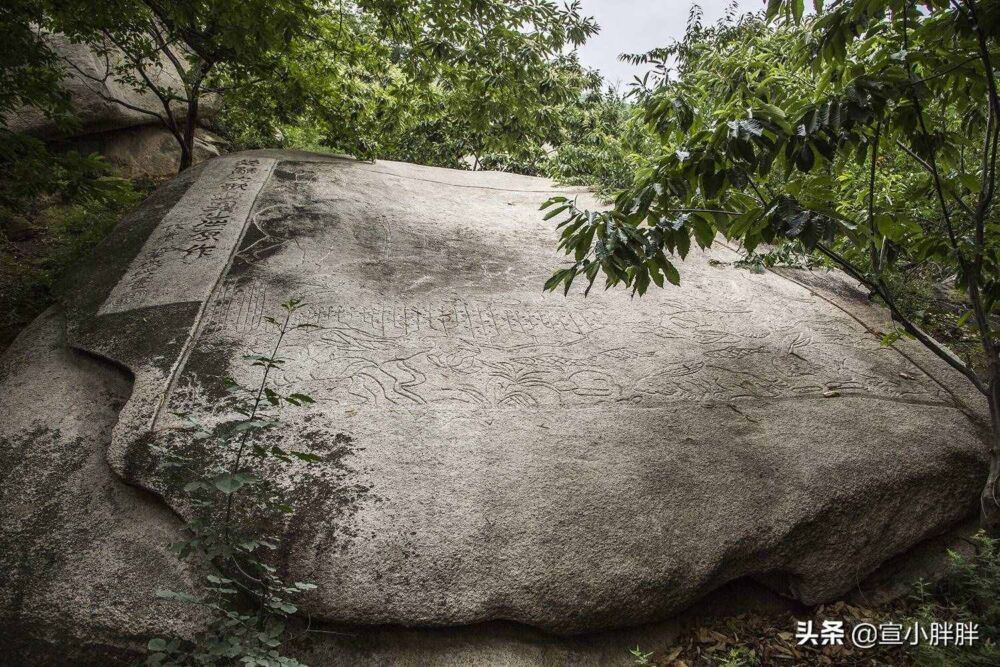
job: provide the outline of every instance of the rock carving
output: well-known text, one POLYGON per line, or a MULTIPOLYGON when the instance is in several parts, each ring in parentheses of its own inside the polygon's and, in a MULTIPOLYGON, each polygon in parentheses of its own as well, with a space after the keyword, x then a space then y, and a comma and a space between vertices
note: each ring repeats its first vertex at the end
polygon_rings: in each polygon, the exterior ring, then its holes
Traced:
MULTIPOLYGON (((538 215, 539 204, 552 194, 590 195, 538 179, 507 174, 459 172, 393 163, 368 164, 308 154, 262 151, 216 159, 168 184, 122 224, 81 276, 61 312, 43 322, 46 332, 63 327, 62 349, 77 348, 135 374, 132 392, 104 449, 114 475, 182 514, 188 511, 167 482, 159 453, 180 446, 209 460, 220 454, 191 443, 174 412, 191 412, 209 426, 231 418, 220 395, 220 378, 230 376, 249 385, 256 377, 242 356, 270 349, 273 332, 261 323, 285 300, 300 296, 308 305, 296 314, 314 327, 289 334, 276 384, 314 397, 316 404, 290 415, 270 444, 310 451, 324 462, 279 480, 297 500, 281 559, 291 578, 320 584, 303 606, 317 622, 435 627, 511 621, 567 636, 666 619, 721 586, 749 579, 809 604, 841 596, 883 562, 974 514, 985 454, 976 399, 936 360, 905 340, 888 349, 878 339, 886 317, 838 273, 752 273, 730 266, 737 255, 722 245, 684 261, 682 285, 635 299, 619 290, 542 294, 541 284, 559 263, 553 230, 538 215)), ((13 452, 30 439, 38 417, 25 408, 0 431, 13 452)), ((33 372, 22 354, 0 381, 0 390, 16 395, 33 372)))

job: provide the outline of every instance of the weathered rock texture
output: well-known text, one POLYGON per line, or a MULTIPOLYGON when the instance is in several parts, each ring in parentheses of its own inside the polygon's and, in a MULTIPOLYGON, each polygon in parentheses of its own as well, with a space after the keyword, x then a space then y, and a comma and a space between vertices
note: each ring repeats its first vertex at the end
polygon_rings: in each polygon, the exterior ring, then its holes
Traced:
MULTIPOLYGON (((32 107, 23 107, 2 120, 11 131, 30 134, 54 141, 61 147, 100 152, 124 173, 129 175, 164 176, 176 174, 180 153, 176 140, 152 113, 164 116, 164 110, 160 100, 150 91, 140 91, 115 79, 109 72, 118 63, 94 52, 87 45, 71 43, 63 34, 46 35, 47 43, 63 61, 66 74, 62 83, 71 100, 75 123, 68 132, 32 107)), ((164 58, 163 68, 150 68, 149 75, 158 88, 182 91, 183 85, 174 67, 164 58)), ((215 117, 221 106, 221 97, 210 94, 199 99, 199 122, 205 124, 215 117)), ((196 147, 195 160, 201 161, 220 154, 211 135, 203 131, 196 147)), ((186 116, 186 106, 176 101, 172 106, 172 111, 179 124, 186 116)))
MULTIPOLYGON (((305 154, 258 152, 219 158, 167 185, 123 223, 79 276, 61 314, 38 324, 54 338, 44 346, 22 340, 6 361, 5 395, 61 395, 37 379, 83 352, 134 374, 134 383, 111 436, 97 428, 57 441, 65 457, 105 450, 109 466, 76 475, 81 481, 97 475, 157 513, 153 499, 185 515, 186 505, 166 479, 156 447, 183 447, 209 460, 221 454, 190 443, 173 412, 190 411, 209 426, 233 417, 219 407, 220 375, 256 382, 242 355, 269 351, 276 333, 262 321, 290 297, 306 299, 298 321, 314 324, 286 338, 277 388, 311 394, 317 404, 288 412, 269 443, 318 454, 324 461, 283 480, 297 509, 286 529, 284 564, 292 578, 320 585, 301 605, 317 621, 357 626, 472 627, 422 635, 414 631, 363 631, 360 647, 340 640, 312 650, 319 664, 392 661, 382 648, 396 645, 398 664, 465 664, 462 651, 509 656, 508 664, 601 663, 615 641, 632 641, 626 632, 592 640, 541 638, 529 626, 560 635, 600 632, 664 619, 730 582, 754 580, 807 605, 844 595, 884 562, 973 514, 986 463, 979 401, 943 364, 909 342, 883 349, 878 333, 885 320, 839 273, 752 274, 728 265, 737 255, 723 246, 682 263, 683 286, 632 299, 623 291, 543 295, 540 285, 558 263, 552 226, 539 220, 538 204, 560 189, 541 179, 380 163, 372 165, 305 154)), ((16 461, 62 414, 58 398, 19 412, 5 427, 5 455, 16 461)), ((152 587, 121 582, 104 588, 108 600, 135 600, 152 587)), ((110 530, 154 530, 106 503, 110 530)), ((58 468, 44 459, 23 469, 41 490, 58 468)), ((99 392, 82 390, 64 401, 100 407, 99 392)), ((72 372, 108 374, 108 364, 88 359, 72 372)), ((23 521, 38 509, 22 501, 8 521, 23 521)), ((164 550, 145 535, 145 558, 160 558, 164 550)), ((39 536, 33 538, 59 552, 68 543, 39 536)), ((17 600, 5 603, 7 613, 24 614, 17 600)), ((156 531, 177 530, 164 518, 156 531)), ((56 494, 54 506, 76 501, 56 494)))
POLYGON ((123 483, 108 467, 104 456, 118 412, 130 395, 131 381, 128 371, 66 346, 64 320, 57 312, 48 311, 26 329, 0 362, 0 505, 0 641, 4 665, 107 664, 108 657, 128 658, 127 649, 160 631, 182 632, 194 622, 191 609, 176 608, 156 600, 158 588, 188 589, 196 582, 167 547, 183 538, 177 518, 149 494, 123 483))

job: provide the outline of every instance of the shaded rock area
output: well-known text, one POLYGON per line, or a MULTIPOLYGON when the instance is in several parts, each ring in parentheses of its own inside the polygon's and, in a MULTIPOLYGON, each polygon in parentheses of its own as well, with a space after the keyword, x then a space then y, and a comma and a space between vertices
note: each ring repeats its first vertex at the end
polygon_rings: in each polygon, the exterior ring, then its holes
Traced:
MULTIPOLYGON (((100 153, 126 176, 172 176, 176 174, 180 159, 180 149, 174 137, 153 114, 164 115, 163 105, 154 94, 117 81, 109 72, 118 64, 82 44, 72 43, 63 34, 46 34, 47 43, 62 61, 65 74, 62 85, 70 97, 74 121, 71 127, 62 127, 31 107, 24 107, 11 113, 4 121, 10 131, 30 134, 47 140, 57 149, 100 153)), ((219 155, 222 140, 206 129, 221 107, 221 96, 207 93, 199 101, 199 124, 203 126, 196 134, 195 163, 219 155)), ((150 69, 148 74, 157 88, 183 91, 183 84, 173 66, 165 58, 163 67, 150 69)), ((185 105, 175 101, 171 110, 180 125, 188 111, 185 105)))
MULTIPOLYGON (((175 138, 167 130, 157 125, 144 125, 75 137, 53 143, 57 146, 74 149, 82 153, 97 152, 124 174, 134 177, 138 176, 159 177, 176 175, 180 164, 180 150, 175 138)), ((199 163, 225 152, 225 142, 209 131, 203 129, 196 132, 194 147, 194 164, 199 163)))
POLYGON ((231 418, 217 401, 223 375, 251 385, 258 376, 242 356, 269 350, 276 334, 262 321, 290 297, 307 301, 296 321, 315 325, 289 334, 275 388, 309 394, 317 403, 288 413, 266 444, 312 452, 322 461, 280 479, 296 509, 285 529, 284 567, 290 578, 319 584, 300 604, 316 626, 351 631, 308 640, 300 650, 315 664, 614 664, 629 644, 667 641, 675 629, 668 619, 713 593, 744 602, 768 598, 809 605, 848 595, 879 567, 972 516, 985 472, 984 416, 977 398, 942 363, 906 340, 885 349, 878 340, 887 320, 840 273, 750 273, 731 265, 737 254, 723 246, 684 261, 681 286, 633 299, 620 290, 542 294, 540 285, 559 263, 552 226, 542 221, 537 206, 555 192, 589 199, 589 194, 536 178, 385 163, 370 164, 303 153, 259 151, 216 158, 168 183, 124 221, 78 274, 64 306, 40 319, 3 358, 0 391, 15 407, 2 431, 4 470, 27 481, 6 487, 3 545, 28 545, 4 590, 3 619, 15 619, 22 640, 58 651, 65 637, 100 636, 96 642, 124 651, 159 623, 196 628, 197 618, 161 612, 150 591, 183 584, 187 575, 165 549, 187 509, 162 467, 161 452, 179 446, 209 461, 222 454, 191 444, 174 412, 190 412, 210 427, 231 418), (29 591, 39 581, 73 591, 95 585, 82 571, 101 583, 102 608, 84 619, 29 591), (69 490, 32 501, 57 478, 69 490), (198 235, 213 220, 210 241, 198 235))
POLYGON ((4 664, 105 664, 108 658, 128 659, 137 642, 156 632, 183 630, 194 622, 190 609, 178 609, 156 600, 157 588, 190 588, 196 580, 167 548, 182 537, 178 518, 146 492, 124 484, 107 466, 105 453, 118 412, 131 393, 131 377, 127 371, 65 345, 65 321, 51 309, 25 330, 0 361, 0 402, 4 413, 0 423, 0 589, 0 643, 4 664))

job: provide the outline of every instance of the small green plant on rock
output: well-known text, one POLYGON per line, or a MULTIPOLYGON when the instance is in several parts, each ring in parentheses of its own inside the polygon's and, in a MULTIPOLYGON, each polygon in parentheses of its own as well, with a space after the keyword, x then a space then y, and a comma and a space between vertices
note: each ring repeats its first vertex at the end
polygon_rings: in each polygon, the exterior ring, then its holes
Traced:
POLYGON ((968 667, 1000 664, 1000 540, 990 538, 983 531, 972 537, 974 553, 968 557, 950 551, 952 565, 949 574, 936 585, 919 585, 914 595, 917 606, 914 619, 926 625, 936 622, 975 624, 977 637, 970 645, 957 645, 953 642, 936 645, 922 643, 914 649, 915 665, 930 667, 968 667))
POLYGON ((639 665, 652 665, 651 659, 654 655, 654 652, 644 653, 638 645, 635 648, 629 649, 629 652, 634 659, 634 664, 639 665))
POLYGON ((186 523, 190 538, 174 547, 179 557, 213 565, 201 591, 196 594, 164 590, 157 593, 160 598, 202 606, 212 618, 207 630, 193 640, 157 637, 149 640, 146 666, 237 665, 268 667, 296 667, 303 664, 282 654, 287 619, 298 610, 293 601, 299 595, 316 587, 308 582, 285 582, 268 557, 280 547, 280 537, 275 534, 283 516, 294 512, 281 489, 263 472, 298 461, 309 465, 319 460, 315 455, 266 445, 260 436, 279 424, 278 410, 284 406, 298 407, 314 401, 306 394, 279 394, 269 384, 270 373, 286 362, 277 355, 288 332, 315 325, 292 323, 294 313, 303 305, 299 299, 283 303, 284 318, 265 318, 278 332, 271 354, 246 356, 251 365, 262 370, 259 384, 248 388, 229 378, 225 382, 231 400, 226 405, 240 417, 210 429, 186 413, 174 413, 188 424, 183 434, 188 441, 222 454, 215 464, 189 454, 184 448, 158 449, 165 468, 175 468, 175 479, 183 480, 183 501, 190 505, 193 518, 186 523))
POLYGON ((761 664, 755 652, 751 649, 744 647, 736 647, 731 649, 726 656, 719 661, 719 667, 756 667, 761 664))

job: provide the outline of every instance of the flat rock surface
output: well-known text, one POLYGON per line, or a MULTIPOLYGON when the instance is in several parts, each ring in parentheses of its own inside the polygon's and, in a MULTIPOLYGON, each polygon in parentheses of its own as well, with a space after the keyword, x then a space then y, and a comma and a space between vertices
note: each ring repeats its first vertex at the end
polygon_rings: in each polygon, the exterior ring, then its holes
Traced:
POLYGON ((106 453, 112 468, 125 482, 152 491, 182 515, 188 510, 165 478, 161 451, 188 446, 177 412, 189 412, 210 426, 233 418, 220 401, 220 376, 254 385, 260 374, 242 357, 271 351, 277 333, 265 322, 290 297, 306 301, 295 322, 313 324, 285 338, 274 388, 310 394, 316 404, 287 411, 266 444, 309 451, 323 460, 284 479, 295 506, 282 556, 292 578, 319 584, 302 606, 318 619, 366 625, 451 626, 507 619, 565 635, 631 625, 666 617, 728 582, 748 577, 809 604, 843 595, 882 562, 971 515, 985 474, 980 405, 948 368, 913 345, 880 346, 884 315, 866 303, 838 273, 750 273, 731 264, 739 255, 722 246, 681 263, 682 285, 633 299, 623 290, 542 294, 541 284, 564 259, 555 253, 556 233, 537 210, 542 200, 565 190, 539 178, 446 170, 383 162, 371 164, 297 153, 255 152, 215 159, 159 191, 106 242, 66 303, 68 344, 128 367, 136 379, 106 453))

